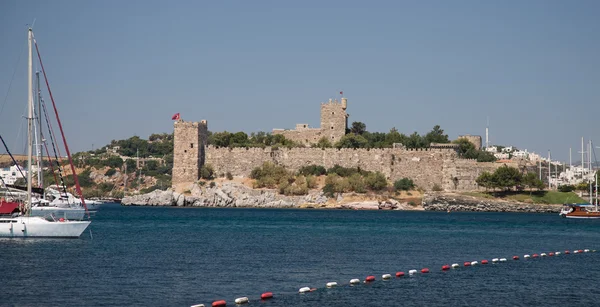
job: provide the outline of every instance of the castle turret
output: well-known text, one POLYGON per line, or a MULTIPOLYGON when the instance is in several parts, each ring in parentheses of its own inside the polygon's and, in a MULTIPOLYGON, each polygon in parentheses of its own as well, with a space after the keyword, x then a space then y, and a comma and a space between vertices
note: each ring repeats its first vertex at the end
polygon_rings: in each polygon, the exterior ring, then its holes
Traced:
POLYGON ((179 120, 174 123, 174 151, 172 175, 172 184, 174 187, 179 184, 196 182, 199 178, 199 169, 204 164, 205 152, 205 147, 207 143, 207 122, 204 120, 200 122, 186 122, 179 120))
POLYGON ((338 141, 346 134, 348 113, 346 113, 347 99, 342 97, 342 103, 330 100, 328 103, 321 103, 321 132, 323 136, 327 138, 330 142, 334 143, 338 141))

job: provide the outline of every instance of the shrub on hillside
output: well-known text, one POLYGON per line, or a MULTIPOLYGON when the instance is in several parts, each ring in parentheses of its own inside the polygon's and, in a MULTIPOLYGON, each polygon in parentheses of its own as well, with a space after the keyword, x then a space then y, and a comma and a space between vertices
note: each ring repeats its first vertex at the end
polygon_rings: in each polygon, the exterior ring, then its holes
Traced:
POLYGON ((571 192, 575 190, 575 186, 573 185, 562 185, 558 187, 558 190, 561 192, 571 192))
POLYGON ((367 186, 364 179, 360 174, 356 173, 348 177, 347 180, 351 190, 358 193, 366 193, 367 187, 367 186))
POLYGON ((413 181, 411 179, 407 178, 401 178, 403 179, 396 180, 394 183, 394 188, 396 191, 401 190, 407 191, 413 189, 414 189, 415 186, 413 181))
POLYGON ((387 180, 383 174, 379 172, 375 172, 377 173, 370 173, 366 176, 365 181, 366 184, 368 188, 375 191, 379 191, 384 189, 388 186, 387 180))
POLYGON ((233 176, 232 176, 231 172, 227 172, 226 174, 226 178, 229 180, 233 180, 233 176))
POLYGON ((327 173, 326 169, 322 166, 313 164, 313 165, 304 166, 299 169, 298 174, 300 174, 306 176, 310 175, 317 176, 325 175, 327 173))
POLYGON ((104 175, 109 177, 115 175, 117 171, 115 170, 117 169, 111 168, 107 170, 104 175))
POLYGON ((289 173, 284 167, 275 165, 269 162, 265 162, 262 166, 256 168, 251 171, 250 178, 255 179, 254 186, 256 188, 261 188, 265 187, 270 188, 277 188, 282 182, 287 181, 293 182, 293 179, 289 173))
POLYGON ((202 166, 200 170, 200 178, 207 180, 210 180, 214 178, 214 171, 213 167, 209 164, 206 164, 202 166))
POLYGON ((348 177, 352 175, 353 174, 357 173, 363 176, 367 176, 370 172, 369 171, 365 171, 359 168, 360 167, 354 168, 348 168, 337 165, 327 170, 327 174, 336 174, 342 177, 348 177))

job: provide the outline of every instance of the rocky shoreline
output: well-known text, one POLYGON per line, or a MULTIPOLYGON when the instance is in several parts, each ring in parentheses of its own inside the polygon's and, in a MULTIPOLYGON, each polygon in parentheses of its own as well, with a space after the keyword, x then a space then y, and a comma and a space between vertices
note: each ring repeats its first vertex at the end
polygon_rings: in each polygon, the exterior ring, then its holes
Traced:
POLYGON ((241 184, 232 182, 228 182, 216 187, 204 187, 194 183, 189 192, 184 194, 175 192, 171 190, 164 191, 156 190, 150 193, 126 197, 122 199, 121 204, 125 206, 167 206, 190 207, 227 207, 250 208, 316 208, 370 210, 422 210, 422 208, 397 201, 393 199, 374 199, 354 201, 352 195, 338 195, 336 199, 329 199, 320 191, 311 191, 308 195, 300 196, 290 196, 280 195, 276 190, 262 189, 252 189, 241 184))
POLYGON ((219 186, 207 187, 193 184, 189 192, 184 194, 175 192, 171 190, 164 191, 156 190, 150 193, 126 197, 122 199, 121 204, 125 206, 166 206, 189 207, 285 208, 312 208, 335 209, 370 210, 409 210, 504 212, 556 213, 560 211, 561 205, 534 204, 509 201, 498 199, 483 199, 460 194, 444 192, 430 192, 423 195, 422 205, 413 205, 393 199, 379 196, 365 197, 364 194, 360 200, 355 199, 356 194, 340 194, 334 199, 327 198, 321 191, 311 191, 308 195, 300 196, 288 196, 280 195, 276 190, 260 189, 253 189, 234 182, 226 182, 219 186))
POLYGON ((562 204, 535 204, 504 200, 502 199, 496 199, 478 198, 461 194, 442 192, 433 192, 424 195, 422 203, 424 210, 435 211, 458 211, 503 212, 518 212, 541 213, 556 213, 560 212, 562 204))

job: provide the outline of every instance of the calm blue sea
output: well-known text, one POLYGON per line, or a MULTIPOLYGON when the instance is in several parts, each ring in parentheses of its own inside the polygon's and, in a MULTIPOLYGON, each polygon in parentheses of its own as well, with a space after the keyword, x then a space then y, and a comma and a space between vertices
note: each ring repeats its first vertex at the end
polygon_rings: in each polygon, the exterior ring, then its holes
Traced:
POLYGON ((466 213, 379 211, 173 208, 129 207, 107 204, 97 212, 91 226, 93 238, 87 233, 80 239, 62 239, 0 240, 0 306, 182 306, 203 303, 209 306, 214 300, 225 299, 231 307, 236 297, 249 296, 251 306, 535 306, 551 305, 591 306, 600 304, 600 253, 574 254, 524 260, 524 254, 581 249, 600 249, 600 221, 562 219, 556 214, 466 213), (506 263, 483 265, 442 272, 441 265, 492 258, 505 257, 509 259, 506 263), (432 273, 381 282, 381 274, 429 267, 432 273), (377 282, 351 287, 346 284, 353 278, 363 279, 368 275, 376 275, 377 282), (259 302, 260 294, 267 291, 274 292, 274 300, 259 302), (319 288, 314 292, 301 295, 296 292, 303 286, 319 288), (337 281, 341 287, 328 290, 323 286, 330 281, 337 281), (510 260, 513 255, 522 256, 520 261, 510 260))

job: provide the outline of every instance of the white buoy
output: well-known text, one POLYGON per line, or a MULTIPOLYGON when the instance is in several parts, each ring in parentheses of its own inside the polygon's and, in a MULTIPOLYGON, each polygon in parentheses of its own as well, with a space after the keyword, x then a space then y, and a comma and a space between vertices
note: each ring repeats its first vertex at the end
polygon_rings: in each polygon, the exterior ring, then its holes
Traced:
POLYGON ((556 254, 554 255, 559 255, 562 253, 558 251, 554 253, 556 254))
POLYGON ((505 258, 500 258, 499 261, 501 262, 505 262, 508 260, 505 258))
POLYGON ((383 274, 382 277, 383 280, 388 280, 392 278, 392 275, 390 274, 383 274))
POLYGON ((574 250, 573 253, 576 254, 580 252, 578 250, 574 250))
POLYGON ((531 257, 529 256, 531 255, 528 254, 524 255, 525 260, 526 259, 531 257))
POLYGON ((472 261, 471 264, 471 266, 474 266, 478 264, 478 261, 472 261))
POLYGON ((450 266, 453 268, 458 268, 459 266, 459 264, 455 263, 450 266))
POLYGON ((492 261, 494 263, 498 262, 500 260, 497 258, 493 258, 492 261))
POLYGON ((585 254, 586 253, 590 251, 589 249, 584 249, 585 254))
POLYGON ((239 297, 241 298, 237 298, 233 301, 237 304, 243 304, 248 303, 249 300, 248 297, 239 297))
POLYGON ((596 250, 592 250, 592 252, 596 252, 596 250))
POLYGON ((205 305, 203 304, 199 304, 190 306, 191 307, 205 307, 205 305))
POLYGON ((543 257, 547 256, 547 254, 545 253, 541 253, 540 256, 543 257))
POLYGON ((415 269, 411 270, 409 270, 409 275, 413 275, 417 273, 417 270, 415 269))
POLYGON ((308 287, 303 287, 299 289, 299 293, 303 293, 310 292, 310 288, 308 287))
POLYGON ((336 282, 328 282, 326 285, 327 288, 330 288, 338 286, 338 283, 336 282))
POLYGON ((360 284, 360 280, 358 279, 351 279, 350 282, 351 285, 360 284))

